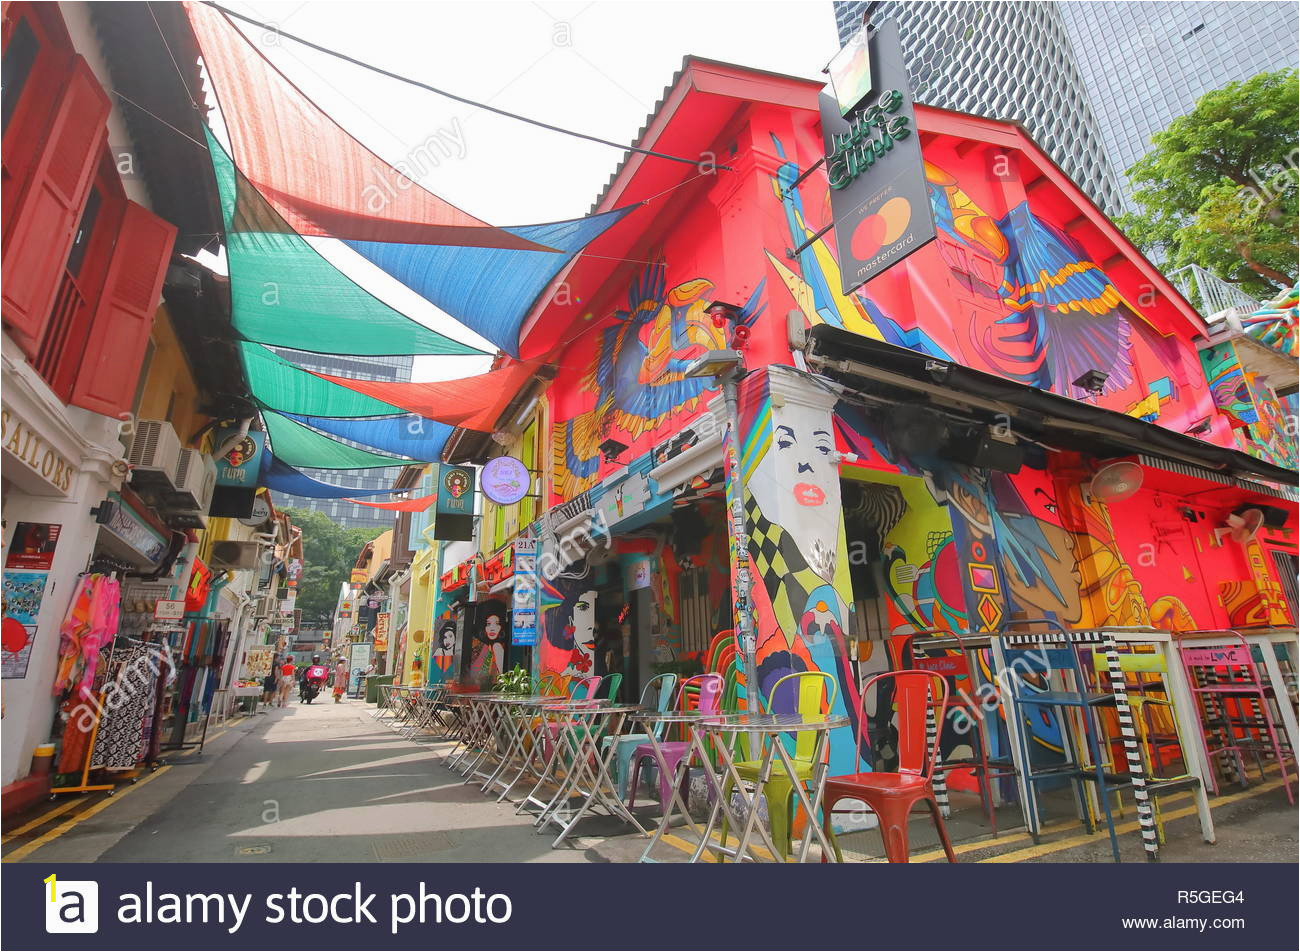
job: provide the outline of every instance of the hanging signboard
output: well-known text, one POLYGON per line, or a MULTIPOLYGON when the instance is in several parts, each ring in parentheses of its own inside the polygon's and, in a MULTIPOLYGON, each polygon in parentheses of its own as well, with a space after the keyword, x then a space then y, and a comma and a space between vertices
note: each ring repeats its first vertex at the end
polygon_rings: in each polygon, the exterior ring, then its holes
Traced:
POLYGON ((471 541, 473 537, 473 528, 475 472, 472 468, 442 463, 439 468, 434 528, 434 538, 446 541, 471 541))
POLYGON ((869 29, 865 21, 860 29, 848 40, 831 61, 825 71, 830 74, 831 83, 841 115, 846 116, 855 109, 872 90, 872 80, 869 29))
POLYGON ((514 581, 512 615, 513 644, 517 646, 536 646, 538 642, 537 571, 537 553, 538 541, 534 538, 521 538, 514 541, 514 581))
POLYGON ((896 22, 884 23, 868 40, 872 92, 845 118, 836 97, 823 92, 819 98, 831 206, 843 293, 849 293, 937 237, 930 205, 913 105, 896 22))
POLYGON ((375 652, 387 651, 388 647, 390 614, 386 612, 381 612, 376 615, 376 621, 374 631, 373 644, 375 652))
MULTIPOLYGON (((250 431, 242 437, 222 456, 217 461, 216 485, 255 488, 258 483, 265 436, 261 431, 250 431)), ((213 438, 213 446, 219 448, 239 433, 236 427, 226 427, 216 431, 213 438)))
POLYGON ((481 485, 485 496, 490 500, 501 505, 512 505, 525 498, 529 491, 531 480, 531 474, 525 465, 518 459, 508 456, 492 458, 483 468, 481 476, 481 485))

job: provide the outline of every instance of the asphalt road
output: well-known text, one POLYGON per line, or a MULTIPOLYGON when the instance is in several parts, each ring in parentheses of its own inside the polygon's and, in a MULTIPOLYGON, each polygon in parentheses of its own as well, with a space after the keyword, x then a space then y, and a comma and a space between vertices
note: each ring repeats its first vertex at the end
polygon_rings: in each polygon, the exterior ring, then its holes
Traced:
MULTIPOLYGON (((215 729, 201 758, 179 759, 108 798, 101 794, 39 805, 31 814, 6 822, 4 860, 49 862, 628 862, 638 858, 646 841, 609 818, 585 819, 569 848, 551 849, 551 837, 535 835, 530 817, 517 815, 511 803, 497 804, 440 763, 447 744, 408 742, 370 716, 373 708, 355 699, 336 704, 325 698, 309 706, 297 703, 215 729)), ((1218 844, 1203 844, 1189 796, 1165 803, 1167 841, 1161 858, 1176 862, 1297 862, 1296 814, 1275 778, 1244 791, 1226 790, 1214 805, 1218 844)), ((991 839, 974 801, 957 794, 951 828, 961 862, 1111 862, 1108 838, 1086 835, 1066 810, 1040 845, 1015 828, 1015 807, 1000 811, 1001 835, 991 839)), ((943 861, 927 822, 919 816, 913 823, 913 861, 943 861)), ((880 860, 878 833, 866 831, 841 838, 852 859, 880 860)), ((1137 833, 1120 834, 1125 861, 1144 861, 1137 833)), ((685 861, 684 840, 658 848, 660 861, 685 861)), ((1121 825, 1136 819, 1130 803, 1121 825)))

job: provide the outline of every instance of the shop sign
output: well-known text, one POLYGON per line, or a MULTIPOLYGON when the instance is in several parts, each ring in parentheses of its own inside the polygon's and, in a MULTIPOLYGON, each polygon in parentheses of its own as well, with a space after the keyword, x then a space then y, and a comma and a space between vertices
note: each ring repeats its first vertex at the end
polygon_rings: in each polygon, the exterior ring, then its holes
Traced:
POLYGON ((848 116, 872 90, 871 52, 869 38, 869 29, 865 21, 858 32, 854 34, 832 59, 825 72, 829 73, 836 100, 842 116, 848 116))
POLYGON ((15 526, 10 547, 6 556, 5 567, 13 569, 27 569, 39 571, 50 571, 61 528, 61 524, 18 522, 15 526))
POLYGON ((512 615, 513 644, 517 646, 535 646, 538 642, 537 554, 538 540, 534 538, 521 538, 514 541, 514 581, 512 615))
POLYGON ((373 642, 375 651, 386 651, 388 647, 389 634, 390 614, 386 612, 377 614, 373 642))
MULTIPOLYGON (((217 460, 217 485, 250 488, 255 488, 258 484, 264 437, 262 431, 249 431, 227 453, 217 460)), ((238 429, 232 426, 216 430, 213 445, 219 449, 227 440, 237 435, 238 429)), ((268 509, 263 519, 270 514, 268 509)))
POLYGON ((513 547, 506 547, 484 563, 482 567, 480 581, 493 585, 511 576, 513 569, 513 547))
POLYGON ((173 621, 182 619, 185 612, 185 600, 167 600, 161 599, 155 603, 154 616, 155 620, 166 621, 173 621))
POLYGON ((843 293, 848 294, 936 237, 915 118, 897 24, 889 20, 869 38, 870 89, 875 90, 845 118, 835 97, 823 92, 819 98, 831 206, 843 293))
POLYGON ((167 551, 168 545, 155 531, 144 522, 118 494, 110 492, 109 497, 114 504, 109 519, 102 527, 142 556, 148 563, 155 564, 162 560, 167 551))
POLYGON ((355 585, 364 585, 367 581, 369 577, 366 569, 361 569, 353 568, 350 574, 350 584, 355 585))
POLYGON ((5 408, 0 411, 0 442, 4 449, 35 475, 59 493, 65 495, 69 493, 74 472, 72 464, 26 422, 9 409, 5 408))
POLYGON ((491 459, 482 469, 482 488, 485 496, 490 500, 500 505, 513 505, 527 496, 531 482, 531 474, 523 462, 511 456, 502 456, 491 459))
POLYGON ((470 541, 473 537, 473 521, 475 490, 475 471, 471 468, 442 463, 439 468, 433 538, 447 541, 470 541))

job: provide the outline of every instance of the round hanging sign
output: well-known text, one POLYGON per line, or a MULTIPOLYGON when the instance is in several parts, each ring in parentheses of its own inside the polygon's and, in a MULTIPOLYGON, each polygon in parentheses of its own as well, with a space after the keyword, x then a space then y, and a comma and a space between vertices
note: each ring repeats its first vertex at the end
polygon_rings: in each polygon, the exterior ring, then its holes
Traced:
POLYGON ((526 466, 518 459, 508 456, 492 458, 484 467, 481 473, 481 483, 484 494, 492 501, 500 505, 510 505, 518 502, 527 495, 530 487, 530 473, 526 466))

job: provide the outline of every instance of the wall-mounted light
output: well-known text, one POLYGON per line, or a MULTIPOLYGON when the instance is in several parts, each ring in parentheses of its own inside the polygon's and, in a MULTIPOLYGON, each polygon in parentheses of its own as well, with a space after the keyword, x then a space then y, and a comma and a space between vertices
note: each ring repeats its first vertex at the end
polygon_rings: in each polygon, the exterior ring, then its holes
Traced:
POLYGON ((1200 435, 1209 432, 1212 428, 1212 417, 1206 417, 1184 431, 1188 434, 1200 435))
POLYGON ((602 454, 603 459, 607 462, 611 463, 616 462, 620 454, 628 449, 628 445, 624 444, 617 440, 610 438, 602 442, 598 448, 602 454))
POLYGON ((1095 395, 1101 395, 1108 379, 1108 373, 1094 369, 1089 369, 1072 382, 1074 386, 1095 395))

